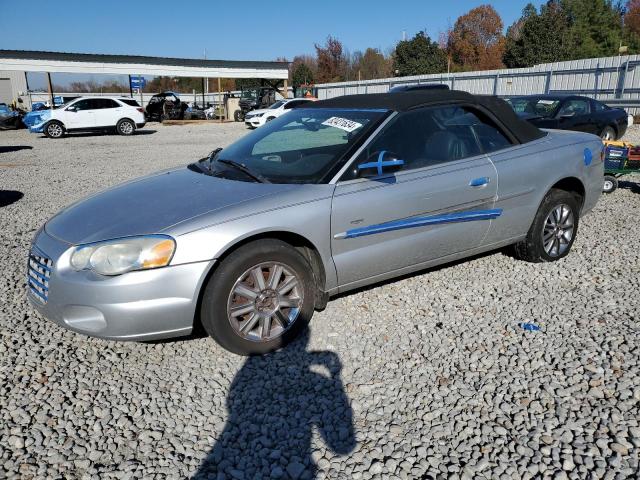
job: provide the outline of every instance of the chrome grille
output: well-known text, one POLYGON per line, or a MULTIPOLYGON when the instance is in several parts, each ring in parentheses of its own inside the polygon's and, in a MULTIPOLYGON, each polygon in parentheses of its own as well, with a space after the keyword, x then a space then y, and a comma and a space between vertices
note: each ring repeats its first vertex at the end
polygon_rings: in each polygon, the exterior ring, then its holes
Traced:
POLYGON ((46 303, 48 299, 49 285, 49 280, 53 264, 52 260, 36 252, 32 252, 29 256, 27 279, 27 284, 31 293, 43 303, 46 303))

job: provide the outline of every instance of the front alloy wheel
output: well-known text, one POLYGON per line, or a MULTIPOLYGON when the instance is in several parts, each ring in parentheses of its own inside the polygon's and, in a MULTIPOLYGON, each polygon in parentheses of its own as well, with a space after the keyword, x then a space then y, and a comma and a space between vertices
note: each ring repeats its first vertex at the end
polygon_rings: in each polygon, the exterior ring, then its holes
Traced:
POLYGON ((46 127, 45 131, 46 135, 50 138, 59 138, 63 136, 64 134, 64 129, 60 123, 56 122, 50 122, 46 127))
POLYGON ((295 323, 298 317, 304 297, 304 293, 298 276, 291 267, 277 262, 267 262, 249 268, 237 280, 229 296, 227 307, 227 316, 232 327, 239 336, 247 340, 261 342, 272 340, 280 336, 295 323))
POLYGON ((277 239, 261 239, 245 244, 229 254, 216 266, 204 289, 200 311, 200 319, 205 331, 225 349, 241 355, 263 354, 283 347, 292 340, 306 327, 314 311, 316 288, 313 271, 306 257, 291 245, 277 239))

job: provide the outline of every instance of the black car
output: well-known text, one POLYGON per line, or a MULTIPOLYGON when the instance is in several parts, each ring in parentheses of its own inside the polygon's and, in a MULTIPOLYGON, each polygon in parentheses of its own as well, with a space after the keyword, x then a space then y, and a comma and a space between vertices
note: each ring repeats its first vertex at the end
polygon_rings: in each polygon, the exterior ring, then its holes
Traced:
POLYGON ((605 140, 615 140, 622 137, 626 131, 628 124, 628 114, 622 109, 609 107, 601 102, 584 96, 568 95, 531 95, 508 98, 508 102, 519 116, 540 128, 581 131, 598 135, 605 140))
POLYGON ((179 97, 175 92, 170 91, 166 91, 152 96, 145 110, 145 116, 148 121, 179 120, 184 119, 184 113, 188 107, 186 103, 181 101, 179 97))

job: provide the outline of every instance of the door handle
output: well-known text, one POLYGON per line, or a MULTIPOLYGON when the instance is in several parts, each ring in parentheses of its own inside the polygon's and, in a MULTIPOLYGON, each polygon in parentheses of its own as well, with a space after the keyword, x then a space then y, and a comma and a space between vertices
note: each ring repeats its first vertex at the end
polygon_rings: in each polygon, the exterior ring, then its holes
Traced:
POLYGON ((486 186, 490 181, 490 177, 482 177, 474 179, 473 179, 469 182, 469 186, 477 188, 486 186))

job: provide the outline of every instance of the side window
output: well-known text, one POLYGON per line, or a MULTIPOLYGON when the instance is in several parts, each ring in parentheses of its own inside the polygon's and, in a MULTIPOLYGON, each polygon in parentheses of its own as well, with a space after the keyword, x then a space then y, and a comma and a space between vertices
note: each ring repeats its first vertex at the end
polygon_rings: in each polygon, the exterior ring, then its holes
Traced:
POLYGON ((468 110, 466 115, 472 126, 474 132, 479 142, 484 153, 489 153, 513 146, 511 141, 491 119, 482 113, 468 110))
POLYGON ((558 116, 573 115, 584 115, 589 114, 590 110, 588 101, 580 99, 571 99, 566 101, 560 110, 558 116))
POLYGON ((112 99, 101 99, 102 107, 103 108, 119 108, 120 106, 117 102, 112 99))
POLYGON ((93 109, 92 104, 92 100, 90 99, 84 99, 86 100, 81 100, 77 102, 70 106, 77 108, 76 109, 77 111, 88 110, 93 109))
POLYGON ((377 136, 361 154, 352 169, 346 173, 344 180, 356 178, 358 174, 357 164, 374 161, 381 151, 386 151, 405 161, 403 170, 411 170, 476 156, 486 152, 498 150, 512 145, 509 139, 500 131, 498 127, 482 114, 465 107, 453 106, 421 109, 400 114, 377 136))
POLYGON ((283 108, 283 109, 287 110, 295 107, 299 105, 300 105, 301 102, 293 101, 286 103, 283 108))
POLYGON ((606 105, 600 102, 592 100, 592 104, 595 112, 601 112, 609 110, 610 108, 606 105))

